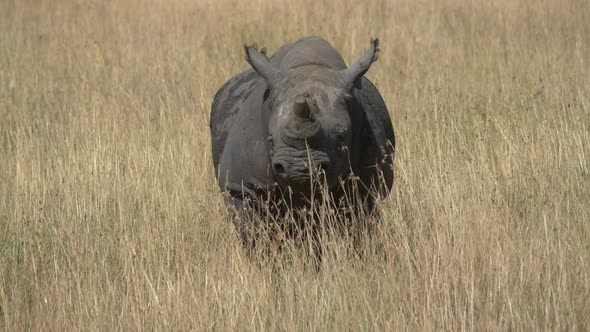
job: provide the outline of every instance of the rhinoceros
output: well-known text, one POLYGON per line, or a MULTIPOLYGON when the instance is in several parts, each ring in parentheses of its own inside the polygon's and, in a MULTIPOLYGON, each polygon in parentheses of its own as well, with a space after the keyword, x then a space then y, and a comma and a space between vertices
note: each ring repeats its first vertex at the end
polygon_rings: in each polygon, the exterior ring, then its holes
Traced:
POLYGON ((393 184, 393 159, 395 147, 394 132, 388 110, 378 90, 364 75, 378 56, 378 39, 371 40, 370 48, 358 61, 348 67, 339 52, 326 40, 316 36, 302 38, 294 43, 281 46, 269 59, 265 49, 259 50, 254 46, 244 46, 247 61, 251 67, 228 80, 217 92, 212 103, 210 122, 213 163, 220 190, 228 193, 225 199, 234 212, 234 222, 245 244, 252 240, 246 228, 258 214, 271 213, 275 219, 281 217, 281 208, 262 209, 259 205, 280 201, 291 209, 307 208, 316 197, 311 183, 318 179, 324 196, 328 194, 333 205, 341 206, 345 196, 355 188, 358 199, 350 202, 361 205, 348 210, 362 211, 367 215, 373 212, 375 196, 387 195, 393 184))

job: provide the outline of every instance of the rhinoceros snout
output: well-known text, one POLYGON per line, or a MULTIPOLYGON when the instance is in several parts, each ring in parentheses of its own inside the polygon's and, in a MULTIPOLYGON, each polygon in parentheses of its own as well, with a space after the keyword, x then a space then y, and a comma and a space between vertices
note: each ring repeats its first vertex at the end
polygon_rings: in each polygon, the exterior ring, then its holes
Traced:
POLYGON ((310 170, 310 162, 302 159, 288 158, 275 158, 272 163, 272 170, 278 183, 283 186, 305 183, 309 183, 311 179, 317 176, 322 177, 325 173, 329 173, 331 168, 331 163, 328 157, 323 156, 320 158, 312 158, 311 162, 312 166, 310 170))

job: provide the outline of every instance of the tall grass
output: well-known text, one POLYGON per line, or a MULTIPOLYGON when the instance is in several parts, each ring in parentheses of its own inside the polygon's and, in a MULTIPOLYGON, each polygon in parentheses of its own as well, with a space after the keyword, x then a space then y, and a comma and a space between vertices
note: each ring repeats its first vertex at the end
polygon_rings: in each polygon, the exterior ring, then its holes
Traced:
POLYGON ((88 1, 0 1, 0 330, 144 329, 391 330, 586 330, 590 323, 590 5, 586 0, 496 1, 378 1, 212 1, 164 0, 88 1), (369 246, 380 247, 359 256, 346 254, 347 239, 336 240, 319 273, 295 262, 281 269, 246 258, 214 180, 208 123, 210 103, 217 88, 231 76, 246 68, 242 44, 256 42, 273 50, 304 35, 321 35, 334 43, 349 64, 362 54, 372 36, 381 38, 381 57, 366 75, 376 83, 389 107, 397 136, 396 178, 392 194, 380 203, 383 220, 369 246))

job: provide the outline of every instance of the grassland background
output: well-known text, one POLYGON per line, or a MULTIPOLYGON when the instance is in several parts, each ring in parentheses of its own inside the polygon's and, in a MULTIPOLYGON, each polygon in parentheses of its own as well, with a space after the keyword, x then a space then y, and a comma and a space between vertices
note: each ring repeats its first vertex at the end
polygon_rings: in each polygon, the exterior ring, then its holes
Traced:
POLYGON ((452 1, 354 1, 350 0, 248 1, 129 0, 125 1, 0 1, 0 330, 152 329, 385 330, 480 330, 484 329, 585 330, 590 324, 590 1, 452 1), (272 50, 305 34, 323 35, 339 49, 349 64, 362 54, 372 36, 381 38, 381 57, 368 73, 388 103, 397 135, 396 180, 391 196, 382 202, 383 220, 375 241, 381 243, 389 259, 371 253, 361 258, 333 249, 319 274, 294 264, 280 270, 253 263, 245 257, 227 215, 213 177, 208 120, 213 93, 227 78, 247 67, 241 44, 255 42, 272 50))

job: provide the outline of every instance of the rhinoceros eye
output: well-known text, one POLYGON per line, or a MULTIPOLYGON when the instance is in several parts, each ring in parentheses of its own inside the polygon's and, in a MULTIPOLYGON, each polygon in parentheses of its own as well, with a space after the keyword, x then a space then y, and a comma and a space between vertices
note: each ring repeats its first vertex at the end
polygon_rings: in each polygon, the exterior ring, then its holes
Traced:
POLYGON ((271 150, 274 149, 274 141, 272 135, 269 135, 267 138, 267 140, 269 143, 271 150))

